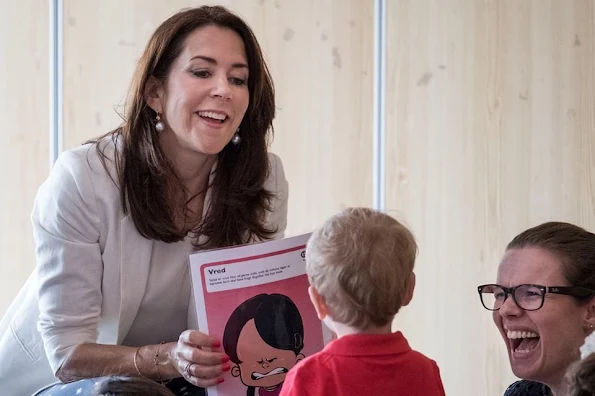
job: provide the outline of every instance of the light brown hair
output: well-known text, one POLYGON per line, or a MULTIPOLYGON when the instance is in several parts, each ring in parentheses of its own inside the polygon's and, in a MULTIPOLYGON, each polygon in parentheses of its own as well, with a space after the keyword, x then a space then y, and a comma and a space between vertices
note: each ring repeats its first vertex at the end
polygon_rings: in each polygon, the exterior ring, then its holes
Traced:
POLYGON ((273 83, 258 43, 251 29, 241 18, 220 6, 203 6, 180 11, 161 24, 152 35, 138 63, 129 92, 124 120, 120 127, 106 135, 112 138, 94 140, 104 167, 108 169, 107 162, 111 160, 105 152, 107 145, 112 143, 121 148, 116 150, 115 161, 121 204, 125 213, 129 213, 139 233, 147 238, 170 242, 182 241, 189 230, 179 230, 174 221, 174 211, 186 213, 188 201, 170 202, 172 197, 184 197, 184 185, 161 149, 155 124, 156 113, 148 105, 145 98, 146 88, 151 77, 163 82, 168 74, 172 64, 182 51, 187 37, 197 29, 211 25, 231 29, 240 36, 244 44, 250 73, 248 79, 249 105, 240 126, 241 145, 228 144, 218 155, 218 164, 211 186, 211 203, 205 216, 194 232, 207 237, 203 244, 196 243, 198 248, 207 249, 241 244, 253 239, 269 239, 276 230, 265 228, 264 220, 274 195, 263 187, 269 172, 268 143, 273 131, 272 122, 275 115, 275 103, 273 83))
POLYGON ((367 208, 348 208, 330 218, 311 236, 306 249, 306 268, 311 285, 315 287, 329 309, 329 315, 335 321, 361 329, 365 329, 373 325, 382 326, 390 322, 403 304, 403 298, 408 290, 417 252, 417 245, 411 232, 403 225, 389 215, 367 208))
POLYGON ((595 235, 578 226, 563 222, 547 222, 529 229, 516 236, 508 245, 506 250, 528 247, 538 247, 546 250, 558 258, 563 263, 563 274, 570 285, 595 290, 595 235))

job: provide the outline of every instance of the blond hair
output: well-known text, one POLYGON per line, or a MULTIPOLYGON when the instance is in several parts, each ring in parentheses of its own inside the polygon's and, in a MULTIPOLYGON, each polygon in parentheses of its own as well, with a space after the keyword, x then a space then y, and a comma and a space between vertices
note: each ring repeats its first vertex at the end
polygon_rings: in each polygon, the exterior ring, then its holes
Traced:
POLYGON ((411 232, 403 225, 389 215, 367 208, 348 208, 330 218, 311 236, 306 249, 306 268, 310 283, 322 297, 329 310, 329 315, 335 321, 361 329, 365 329, 373 325, 382 327, 392 320, 403 304, 403 298, 409 289, 411 277, 417 252, 417 245, 411 232))

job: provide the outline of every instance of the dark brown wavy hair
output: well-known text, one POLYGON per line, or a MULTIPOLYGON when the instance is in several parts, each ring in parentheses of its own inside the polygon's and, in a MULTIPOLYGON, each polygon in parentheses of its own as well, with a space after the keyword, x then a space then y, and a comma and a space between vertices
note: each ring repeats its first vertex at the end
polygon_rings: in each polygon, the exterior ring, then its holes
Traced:
MULTIPOLYGON (((547 222, 531 228, 517 235, 508 245, 506 250, 528 247, 538 247, 548 251, 559 259, 563 265, 563 274, 570 285, 595 290, 595 234, 573 224, 562 222, 547 222)), ((589 294, 588 299, 594 297, 589 294)))
POLYGON ((130 215, 139 233, 146 238, 170 242, 181 241, 189 230, 181 230, 175 225, 174 212, 188 213, 186 199, 172 202, 171 197, 184 197, 184 185, 160 146, 155 124, 156 113, 148 105, 145 98, 147 84, 152 77, 164 82, 172 64, 182 51, 187 37, 197 29, 212 25, 230 29, 240 36, 244 44, 250 73, 248 81, 249 105, 240 126, 242 140, 240 145, 228 144, 218 155, 218 164, 210 188, 210 203, 200 224, 192 232, 208 237, 204 243, 195 242, 196 248, 207 249, 241 244, 253 239, 269 239, 276 230, 267 228, 264 223, 266 212, 270 210, 273 193, 264 189, 269 169, 268 144, 273 132, 272 122, 275 115, 274 86, 259 45, 250 27, 239 17, 222 6, 204 6, 180 11, 162 23, 152 35, 138 63, 128 95, 123 123, 115 130, 94 141, 104 167, 108 170, 108 163, 113 159, 105 152, 109 144, 116 144, 114 161, 120 190, 120 199, 124 212, 130 215))

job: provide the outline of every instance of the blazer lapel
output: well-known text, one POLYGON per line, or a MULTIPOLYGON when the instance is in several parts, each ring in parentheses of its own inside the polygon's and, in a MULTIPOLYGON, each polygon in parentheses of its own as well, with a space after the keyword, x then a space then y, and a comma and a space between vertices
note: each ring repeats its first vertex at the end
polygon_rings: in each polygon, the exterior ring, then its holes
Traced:
POLYGON ((121 220, 120 236, 121 250, 120 275, 120 291, 121 295, 120 310, 120 315, 117 344, 121 344, 130 329, 138 310, 144 296, 149 272, 153 241, 142 237, 137 231, 131 218, 127 216, 121 220))
MULTIPOLYGON (((194 292, 194 285, 192 285, 191 290, 191 294, 189 303, 188 307, 187 320, 187 325, 188 329, 198 329, 198 322, 196 308, 196 298, 194 292)), ((218 162, 217 160, 211 169, 209 177, 209 187, 205 195, 205 199, 203 205, 203 210, 202 214, 203 218, 207 215, 211 201, 212 189, 210 188, 212 184, 214 179, 218 162)), ((198 243, 205 243, 207 238, 203 235, 198 235, 198 243)), ((190 265, 190 260, 188 260, 188 265, 190 265)), ((190 267, 189 269, 189 275, 190 273, 190 267)))

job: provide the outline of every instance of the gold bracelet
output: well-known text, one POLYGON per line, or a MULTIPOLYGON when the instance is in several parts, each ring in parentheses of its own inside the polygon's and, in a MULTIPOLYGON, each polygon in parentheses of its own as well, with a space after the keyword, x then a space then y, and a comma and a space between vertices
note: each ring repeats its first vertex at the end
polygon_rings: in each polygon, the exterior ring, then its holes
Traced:
POLYGON ((153 361, 155 368, 157 376, 159 382, 163 384, 163 381, 159 372, 158 357, 159 359, 159 350, 161 345, 165 344, 165 341, 162 341, 157 347, 157 349, 153 357, 153 361))
POLYGON ((133 361, 135 368, 140 377, 145 378, 146 378, 141 372, 138 366, 137 361, 137 356, 141 348, 140 346, 139 348, 137 348, 134 354, 133 361))

